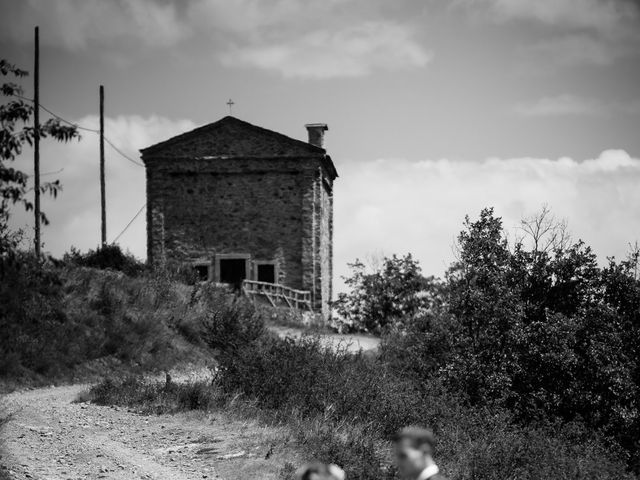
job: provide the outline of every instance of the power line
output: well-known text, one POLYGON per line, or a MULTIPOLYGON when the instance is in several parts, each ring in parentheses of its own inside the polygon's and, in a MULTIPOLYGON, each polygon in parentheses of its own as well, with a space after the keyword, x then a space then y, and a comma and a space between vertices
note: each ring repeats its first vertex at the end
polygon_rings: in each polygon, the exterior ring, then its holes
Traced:
MULTIPOLYGON (((72 122, 51 111, 43 105, 39 104, 40 107, 54 117, 63 122, 82 131, 86 131, 97 134, 101 134, 99 130, 85 127, 72 122)), ((144 167, 143 164, 133 159, 120 150, 114 143, 105 136, 104 139, 116 152, 124 158, 137 166, 144 167)), ((14 96, 29 101, 33 102, 33 100, 18 94, 14 93, 14 96)))
POLYGON ((113 243, 117 242, 117 241, 126 231, 136 219, 144 209, 146 207, 146 203, 145 203, 134 216, 120 233, 112 242, 113 243))
POLYGON ((138 162, 130 157, 124 153, 117 147, 105 136, 104 139, 114 150, 127 160, 137 165, 137 166, 144 167, 143 163, 138 162))

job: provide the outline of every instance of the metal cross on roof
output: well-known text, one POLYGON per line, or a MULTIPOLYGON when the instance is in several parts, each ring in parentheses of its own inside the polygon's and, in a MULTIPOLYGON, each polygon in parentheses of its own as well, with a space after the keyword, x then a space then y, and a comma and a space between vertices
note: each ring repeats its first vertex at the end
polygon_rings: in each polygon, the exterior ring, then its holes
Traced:
POLYGON ((231 116, 232 112, 232 107, 235 103, 231 100, 233 99, 229 99, 227 103, 226 104, 228 105, 229 109, 229 113, 231 116))

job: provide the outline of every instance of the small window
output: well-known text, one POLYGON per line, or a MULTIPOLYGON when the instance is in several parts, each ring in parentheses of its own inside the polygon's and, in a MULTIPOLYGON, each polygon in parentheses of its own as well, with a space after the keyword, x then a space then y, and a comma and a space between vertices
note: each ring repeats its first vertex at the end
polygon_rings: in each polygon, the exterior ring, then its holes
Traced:
POLYGON ((208 281, 209 277, 209 266, 204 264, 202 265, 198 265, 194 266, 194 270, 196 274, 196 277, 198 281, 208 281))
POLYGON ((257 264, 257 280, 263 282, 271 283, 275 283, 275 264, 257 264))

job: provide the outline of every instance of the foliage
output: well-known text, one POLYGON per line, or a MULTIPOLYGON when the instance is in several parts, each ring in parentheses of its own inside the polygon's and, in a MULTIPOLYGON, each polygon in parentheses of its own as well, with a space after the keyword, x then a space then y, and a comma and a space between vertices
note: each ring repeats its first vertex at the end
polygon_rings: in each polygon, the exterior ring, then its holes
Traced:
POLYGON ((410 378, 415 385, 428 385, 427 379, 440 378, 449 390, 473 406, 505 408, 519 424, 525 425, 557 418, 561 422, 583 422, 588 431, 598 431, 627 451, 629 467, 640 472, 640 351, 637 340, 640 336, 640 282, 638 278, 638 249, 620 263, 611 258, 608 265, 601 269, 592 250, 581 241, 569 242, 565 223, 554 225, 549 209, 523 222, 525 235, 510 248, 501 221, 490 209, 484 209, 476 221, 466 218, 463 230, 458 238, 458 257, 447 273, 446 282, 441 288, 440 308, 394 321, 382 340, 381 360, 399 375, 410 378))
POLYGON ((127 252, 123 252, 119 245, 113 244, 99 247, 95 250, 90 250, 84 255, 72 246, 70 252, 64 254, 63 261, 74 265, 100 269, 111 269, 121 271, 129 276, 137 276, 144 272, 145 267, 144 264, 131 254, 127 252))
MULTIPOLYGON (((507 408, 522 425, 554 417, 566 421, 583 421, 590 430, 602 432, 615 440, 631 454, 630 465, 638 469, 637 445, 640 440, 640 384, 638 374, 639 359, 637 343, 640 296, 640 284, 634 275, 637 258, 617 263, 612 258, 608 267, 600 268, 591 249, 579 241, 571 245, 564 242, 556 249, 525 249, 521 242, 509 250, 500 219, 495 217, 491 209, 484 209, 476 222, 466 220, 465 229, 459 237, 459 259, 450 269, 447 276, 448 311, 446 315, 424 316, 390 333, 383 343, 383 356, 399 371, 420 379, 439 375, 453 391, 461 393, 471 405, 498 405, 507 408)), ((546 244, 543 237, 533 245, 546 244)))
POLYGON ((344 279, 346 284, 350 289, 350 293, 340 293, 334 305, 337 312, 342 318, 340 325, 341 329, 347 331, 361 331, 375 333, 380 333, 389 325, 412 318, 422 313, 436 308, 440 301, 440 283, 432 277, 426 278, 422 275, 418 262, 409 254, 401 258, 394 255, 390 258, 384 258, 380 268, 372 272, 367 272, 366 266, 358 260, 348 266, 353 270, 351 276, 344 279))
POLYGON ((121 380, 110 377, 91 387, 89 391, 89 396, 95 404, 105 405, 134 406, 142 413, 153 414, 171 413, 188 410, 206 410, 220 404, 222 400, 206 381, 186 384, 168 383, 149 383, 136 376, 128 376, 121 380))
POLYGON ((239 349, 252 343, 266 333, 265 320, 263 315, 252 303, 241 297, 229 296, 228 292, 219 290, 207 283, 200 288, 204 299, 205 310, 201 318, 200 333, 202 340, 213 350, 223 355, 233 354, 239 349), (228 297, 229 301, 220 301, 224 297, 228 297))
MULTIPOLYGON (((2 95, 8 99, 0 107, 0 229, 4 228, 8 220, 8 209, 11 204, 20 203, 28 210, 33 210, 33 204, 26 198, 28 179, 28 174, 14 168, 10 164, 21 154, 25 144, 33 145, 36 132, 42 138, 50 137, 58 141, 67 142, 80 136, 76 127, 62 125, 58 119, 50 119, 40 125, 38 131, 29 123, 34 111, 34 106, 24 98, 21 86, 17 84, 15 80, 26 76, 28 72, 21 70, 4 59, 0 59, 0 73, 4 77, 12 77, 12 80, 6 81, 0 88, 2 95)), ((42 193, 49 193, 55 197, 62 187, 58 180, 51 182, 43 183, 40 187, 42 193)), ((0 254, 5 253, 7 246, 0 242, 0 254)), ((44 224, 48 223, 47 217, 41 212, 41 219, 44 224)), ((0 240, 4 237, 0 233, 0 240)))

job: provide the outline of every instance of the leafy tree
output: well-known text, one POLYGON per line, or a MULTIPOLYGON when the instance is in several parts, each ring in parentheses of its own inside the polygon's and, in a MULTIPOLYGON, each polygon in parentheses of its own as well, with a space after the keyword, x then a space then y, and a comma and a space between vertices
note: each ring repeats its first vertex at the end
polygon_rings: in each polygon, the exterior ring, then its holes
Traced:
MULTIPOLYGON (((0 63, 0 72, 2 76, 12 78, 3 83, 0 90, 6 101, 0 106, 0 256, 16 242, 7 234, 7 227, 10 204, 21 203, 28 210, 33 210, 33 204, 26 198, 29 175, 12 167, 11 163, 21 154, 25 144, 32 145, 34 140, 35 128, 30 122, 35 108, 30 101, 25 101, 22 87, 14 81, 24 77, 29 73, 1 58, 0 63)), ((63 126, 58 119, 50 119, 40 125, 38 132, 41 138, 51 137, 56 140, 66 142, 79 136, 76 126, 63 126)), ((40 188, 43 193, 49 193, 55 197, 62 187, 58 180, 42 184, 40 188)), ((44 224, 48 223, 46 215, 41 212, 41 219, 44 224)))
POLYGON ((358 260, 348 266, 353 270, 351 276, 345 278, 345 283, 350 289, 350 293, 340 293, 334 305, 338 314, 342 317, 341 327, 348 330, 357 330, 378 333, 395 322, 403 321, 435 308, 440 304, 442 299, 440 282, 432 277, 427 278, 422 275, 418 262, 409 254, 403 257, 394 255, 390 258, 384 258, 380 267, 372 272, 367 272, 366 266, 358 260))
POLYGON ((446 370, 449 381, 458 389, 466 393, 472 402, 482 402, 492 399, 500 399, 506 397, 511 381, 511 376, 514 369, 513 331, 522 321, 523 314, 518 292, 510 281, 512 257, 502 226, 502 220, 494 216, 493 208, 482 209, 479 219, 473 222, 466 216, 463 229, 458 238, 458 259, 447 272, 450 312, 460 327, 455 354, 446 370))

